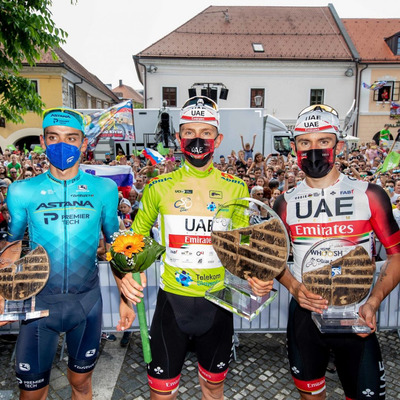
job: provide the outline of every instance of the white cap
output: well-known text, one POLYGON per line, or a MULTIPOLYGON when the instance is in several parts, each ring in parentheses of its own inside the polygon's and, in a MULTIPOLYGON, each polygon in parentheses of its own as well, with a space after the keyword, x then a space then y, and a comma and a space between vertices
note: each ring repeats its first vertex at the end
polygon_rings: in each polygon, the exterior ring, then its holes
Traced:
POLYGON ((124 204, 130 207, 131 207, 131 204, 129 200, 125 198, 121 198, 120 203, 119 201, 119 205, 124 204))
POLYGON ((337 112, 331 107, 323 105, 316 105, 307 108, 300 113, 295 125, 293 133, 293 138, 303 134, 312 133, 331 133, 336 135, 338 140, 340 139, 340 124, 337 112))
POLYGON ((193 97, 186 101, 181 110, 180 115, 180 125, 187 123, 205 123, 214 126, 219 130, 219 122, 220 118, 217 104, 212 100, 207 97, 203 96, 197 96, 193 97))

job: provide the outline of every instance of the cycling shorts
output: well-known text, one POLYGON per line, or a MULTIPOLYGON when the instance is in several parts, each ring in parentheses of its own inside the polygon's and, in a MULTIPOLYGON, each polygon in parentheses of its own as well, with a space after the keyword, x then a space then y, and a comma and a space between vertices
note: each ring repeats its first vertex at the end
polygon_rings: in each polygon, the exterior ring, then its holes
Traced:
POLYGON ((67 367, 72 371, 78 373, 87 373, 94 369, 98 353, 101 333, 102 311, 102 302, 100 290, 98 288, 89 292, 78 294, 62 294, 47 296, 43 299, 36 297, 36 303, 41 309, 49 309, 49 316, 41 318, 22 322, 16 348, 16 374, 20 389, 29 391, 41 389, 49 384, 51 367, 56 353, 59 340, 59 334, 65 331, 69 358, 67 367))
POLYGON ((148 367, 148 378, 150 388, 158 393, 167 394, 175 392, 178 388, 181 370, 184 362, 186 354, 189 350, 197 354, 199 373, 203 379, 216 384, 224 381, 228 371, 228 366, 232 356, 233 330, 233 314, 201 297, 188 297, 168 293, 160 289, 158 293, 156 308, 151 327, 150 333, 151 341, 152 361, 148 367))
POLYGON ((334 353, 336 369, 344 390, 347 399, 385 399, 385 374, 379 344, 375 332, 364 339, 354 334, 321 334, 312 319, 311 312, 299 306, 293 298, 290 304, 287 334, 288 354, 292 376, 295 384, 299 391, 310 394, 316 394, 325 390, 325 372, 329 361, 330 351, 334 353))

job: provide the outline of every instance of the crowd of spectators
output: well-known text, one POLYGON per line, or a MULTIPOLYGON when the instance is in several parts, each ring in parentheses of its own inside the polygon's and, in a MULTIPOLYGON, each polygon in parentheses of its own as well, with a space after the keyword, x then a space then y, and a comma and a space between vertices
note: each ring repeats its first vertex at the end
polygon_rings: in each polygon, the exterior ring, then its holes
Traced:
MULTIPOLYGON (((220 170, 230 175, 240 177, 248 186, 250 195, 271 207, 278 196, 285 191, 298 185, 305 177, 304 173, 297 164, 296 158, 290 154, 286 157, 276 153, 265 155, 259 152, 253 152, 254 140, 253 136, 253 144, 242 142, 242 149, 237 151, 233 150, 226 156, 222 155, 214 162, 214 166, 220 170)), ((354 178, 378 184, 383 187, 391 200, 394 211, 400 203, 400 167, 381 173, 379 169, 388 153, 389 149, 382 141, 379 146, 373 140, 348 148, 336 157, 335 165, 342 173, 353 176, 354 178)), ((170 152, 163 163, 154 166, 144 158, 136 156, 127 156, 121 151, 113 161, 110 157, 107 165, 131 165, 136 181, 132 188, 131 193, 135 192, 136 196, 129 199, 132 206, 132 215, 134 216, 144 187, 151 178, 173 171, 181 166, 180 154, 176 154, 171 148, 170 152)), ((399 211, 394 214, 399 215, 397 219, 400 227, 400 204, 399 211)), ((93 159, 85 163, 103 163, 93 159)))
MULTIPOLYGON (((299 168, 295 157, 290 154, 286 157, 275 153, 265 155, 259 152, 253 152, 254 144, 244 143, 242 137, 242 149, 237 151, 233 150, 226 157, 222 155, 214 163, 215 167, 230 175, 240 177, 248 186, 251 197, 255 198, 272 207, 275 200, 281 193, 295 186, 304 179, 304 172, 299 168)), ((383 142, 378 145, 372 140, 351 149, 347 149, 336 158, 335 165, 341 172, 362 180, 378 184, 384 188, 391 200, 395 216, 400 227, 400 167, 381 173, 379 169, 388 153, 388 149, 383 142)), ((127 165, 131 166, 135 181, 126 200, 121 203, 119 212, 121 220, 121 228, 129 226, 137 211, 144 187, 153 177, 170 172, 180 167, 182 160, 180 154, 176 154, 171 148, 163 163, 152 165, 150 161, 141 156, 127 155, 120 149, 114 158, 110 153, 106 154, 103 160, 98 160, 92 156, 84 157, 82 163, 114 166, 119 165, 127 165)), ((6 150, 0 156, 0 232, 4 232, 6 228, 6 199, 8 187, 13 181, 29 178, 45 172, 49 166, 45 153, 38 154, 32 151, 28 153, 6 150)), ((120 193, 120 202, 124 198, 120 193)))
MULTIPOLYGON (((286 157, 275 153, 265 155, 259 152, 254 153, 255 136, 252 144, 244 143, 242 138, 242 149, 237 151, 233 150, 226 157, 222 155, 213 163, 216 168, 232 176, 240 177, 247 185, 251 197, 260 201, 271 208, 275 200, 280 194, 298 185, 305 177, 304 173, 297 164, 296 158, 290 154, 286 157)), ((375 183, 383 187, 391 200, 394 216, 400 228, 400 167, 381 173, 379 169, 388 153, 388 149, 384 145, 384 141, 378 146, 374 140, 345 151, 336 158, 335 165, 342 173, 350 175, 357 179, 375 183)), ((134 182, 126 199, 119 191, 120 200, 118 210, 118 214, 120 221, 120 229, 129 229, 136 215, 144 188, 150 179, 169 172, 181 167, 182 159, 180 154, 175 154, 171 148, 163 163, 152 165, 149 160, 139 156, 127 155, 120 149, 114 157, 107 152, 103 160, 98 160, 90 153, 83 157, 82 163, 114 166, 119 165, 127 165, 131 167, 134 178, 134 182)), ((8 187, 14 181, 29 178, 40 174, 48 170, 49 166, 45 153, 11 151, 7 149, 0 154, 0 248, 7 240, 8 211, 6 202, 8 187)), ((100 233, 99 239, 98 260, 105 260, 106 249, 104 239, 100 233)), ((121 340, 121 346, 127 346, 130 339, 130 332, 126 331, 121 340)), ((159 241, 159 233, 156 221, 150 235, 159 241)), ((116 341, 115 335, 103 332, 102 339, 116 341)), ((262 211, 256 203, 252 203, 251 207, 255 207, 262 211)))

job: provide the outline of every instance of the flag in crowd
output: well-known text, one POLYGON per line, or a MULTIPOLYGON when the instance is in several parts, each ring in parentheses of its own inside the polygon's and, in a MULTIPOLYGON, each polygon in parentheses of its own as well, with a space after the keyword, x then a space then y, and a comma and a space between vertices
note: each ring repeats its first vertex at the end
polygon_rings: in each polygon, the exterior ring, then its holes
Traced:
POLYGON ((374 91, 382 88, 387 82, 388 81, 377 81, 370 85, 364 82, 362 84, 363 87, 370 90, 374 90, 374 91))
POLYGON ((80 169, 85 172, 93 175, 111 179, 117 184, 119 191, 122 191, 124 197, 128 198, 132 186, 135 181, 132 169, 129 165, 110 166, 106 165, 95 165, 81 164, 80 169))
POLYGON ((88 139, 88 144, 90 149, 94 148, 100 138, 105 138, 117 140, 135 140, 134 129, 132 101, 128 100, 113 106, 105 110, 98 111, 92 114, 85 114, 85 134, 88 139))
POLYGON ((384 173, 390 170, 397 168, 400 162, 400 154, 395 151, 391 151, 387 156, 384 161, 382 165, 377 171, 377 173, 384 173))
MULTIPOLYGON (((157 145, 157 150, 160 155, 163 156, 167 155, 169 152, 169 148, 165 148, 161 142, 160 141, 157 145)), ((142 150, 137 150, 135 149, 131 151, 134 156, 139 156, 143 155, 144 157, 144 149, 142 150)))
POLYGON ((157 151, 150 148, 144 148, 142 152, 142 154, 145 158, 149 159, 152 165, 155 165, 165 161, 165 157, 164 157, 157 151))
POLYGON ((169 148, 165 148, 162 143, 163 142, 159 142, 157 145, 157 150, 160 154, 164 156, 168 154, 169 152, 169 148))
POLYGON ((390 107, 390 118, 393 119, 400 119, 400 104, 396 103, 397 102, 392 101, 390 107))
POLYGON ((36 154, 41 154, 45 152, 45 150, 39 145, 35 145, 34 150, 33 148, 33 152, 38 153, 36 154))

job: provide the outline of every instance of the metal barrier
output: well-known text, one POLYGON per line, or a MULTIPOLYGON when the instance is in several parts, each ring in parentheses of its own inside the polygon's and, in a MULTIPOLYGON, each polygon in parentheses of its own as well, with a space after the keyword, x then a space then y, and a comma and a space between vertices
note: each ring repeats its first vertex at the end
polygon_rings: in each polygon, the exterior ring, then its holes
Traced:
MULTIPOLYGON (((289 304, 291 296, 285 287, 275 282, 275 286, 278 290, 278 297, 251 322, 239 317, 235 316, 234 323, 236 332, 269 332, 273 333, 286 331, 289 304)), ((103 300, 103 330, 108 332, 115 331, 119 320, 119 293, 110 267, 107 262, 99 262, 100 283, 103 300)), ((379 330, 388 330, 399 329, 400 323, 400 314, 399 310, 400 300, 400 290, 398 285, 382 303, 377 316, 378 326, 379 330)), ((150 325, 155 309, 158 288, 160 276, 160 264, 158 261, 146 271, 147 281, 147 288, 144 290, 148 324, 150 325)), ((18 332, 19 324, 18 322, 0 328, 0 333, 14 333, 18 332)), ((377 262, 376 267, 375 281, 377 279, 383 262, 377 262)), ((139 330, 137 318, 135 319, 132 330, 139 330)))
MULTIPOLYGON (((285 332, 287 324, 289 304, 291 296, 285 287, 276 282, 275 286, 278 290, 278 297, 267 307, 251 322, 237 316, 234 319, 235 332, 268 332, 272 333, 285 332)), ((103 298, 103 320, 104 330, 109 331, 114 331, 119 319, 119 298, 118 291, 111 270, 106 262, 102 262, 99 266, 100 272, 100 281, 103 298)), ((399 329, 400 324, 400 315, 399 308, 400 292, 398 285, 382 303, 377 316, 379 330, 399 329)), ((148 324, 150 325, 154 312, 156 303, 156 298, 159 285, 160 270, 160 263, 157 261, 154 266, 150 267, 146 272, 147 278, 147 287, 145 291, 145 298, 148 324)), ((383 262, 377 262, 376 267, 375 280, 377 279, 383 262)), ((133 330, 138 330, 138 320, 134 321, 133 330)))

